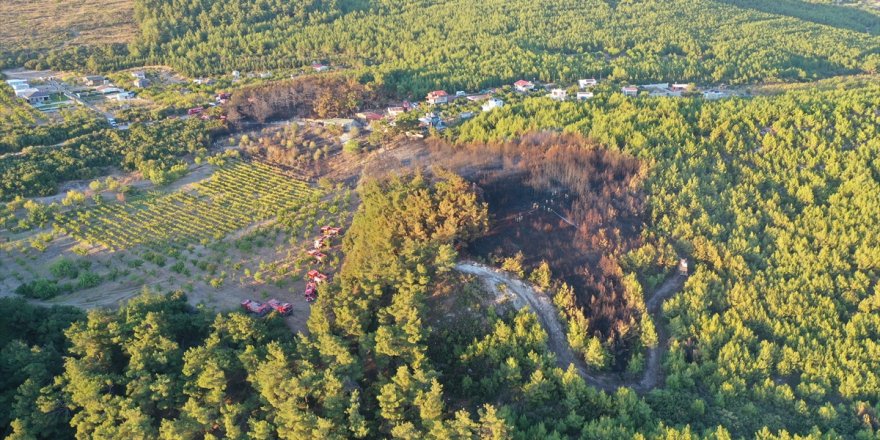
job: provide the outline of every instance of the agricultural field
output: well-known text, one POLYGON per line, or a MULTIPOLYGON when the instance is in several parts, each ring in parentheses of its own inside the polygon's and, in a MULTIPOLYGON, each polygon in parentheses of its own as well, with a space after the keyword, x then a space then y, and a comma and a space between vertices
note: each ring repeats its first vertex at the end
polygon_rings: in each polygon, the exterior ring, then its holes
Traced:
POLYGON ((87 307, 114 306, 140 293, 145 284, 161 291, 184 290, 191 303, 219 310, 236 309, 244 298, 264 302, 272 297, 294 305, 293 313, 285 319, 292 328, 303 331, 310 307, 303 295, 306 271, 313 269, 332 275, 340 261, 339 238, 326 240, 322 247, 323 261, 319 262, 308 254, 323 225, 343 226, 348 222, 352 193, 341 187, 318 187, 284 174, 277 168, 262 163, 233 160, 220 167, 209 177, 166 192, 154 189, 141 194, 116 199, 106 190, 78 208, 56 213, 51 225, 25 232, 0 231, 3 251, 0 259, 1 297, 17 293, 42 303, 87 307))
POLYGON ((69 234, 87 245, 101 245, 113 251, 138 245, 171 242, 182 243, 199 242, 205 244, 253 223, 265 220, 283 212, 296 210, 306 202, 313 201, 317 193, 304 182, 290 179, 269 166, 259 163, 236 162, 227 168, 220 170, 210 178, 193 186, 190 191, 183 191, 146 198, 125 204, 102 204, 92 208, 72 212, 62 216, 56 227, 59 232, 69 234))

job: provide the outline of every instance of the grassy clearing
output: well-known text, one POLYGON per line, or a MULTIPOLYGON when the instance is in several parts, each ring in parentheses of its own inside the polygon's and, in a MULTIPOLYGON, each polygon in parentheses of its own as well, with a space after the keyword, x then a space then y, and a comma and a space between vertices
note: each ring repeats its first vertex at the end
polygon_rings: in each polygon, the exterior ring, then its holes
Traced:
POLYGON ((134 1, 130 0, 2 0, 0 7, 0 47, 8 51, 49 49, 66 45, 81 45, 107 43, 124 43, 130 41, 136 31, 133 15, 134 1))

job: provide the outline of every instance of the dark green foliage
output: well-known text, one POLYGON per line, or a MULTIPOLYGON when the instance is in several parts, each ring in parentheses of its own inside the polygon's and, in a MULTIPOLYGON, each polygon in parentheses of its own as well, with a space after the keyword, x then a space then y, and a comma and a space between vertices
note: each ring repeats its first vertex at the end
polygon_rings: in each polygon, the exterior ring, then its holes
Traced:
POLYGON ((99 48, 80 47, 59 49, 28 64, 34 67, 49 66, 66 69, 76 66, 107 69, 140 64, 169 64, 193 76, 307 66, 317 59, 365 69, 396 93, 420 95, 435 88, 475 90, 524 77, 550 81, 570 81, 585 76, 649 82, 660 80, 742 83, 764 80, 804 80, 846 73, 876 71, 880 62, 876 14, 830 5, 811 4, 796 0, 782 2, 689 0, 660 1, 647 0, 611 2, 587 0, 520 2, 504 0, 355 1, 313 0, 294 2, 271 0, 238 0, 213 4, 200 1, 138 1, 135 9, 141 32, 134 44, 99 48))
POLYGON ((78 289, 86 289, 98 286, 102 281, 102 277, 94 272, 87 271, 80 273, 80 274, 76 281, 78 289))
MULTIPOLYGON (((108 128, 106 120, 96 117, 94 113, 86 110, 66 111, 62 112, 63 119, 61 123, 57 123, 41 125, 34 125, 35 120, 10 122, 9 126, 5 126, 0 118, 0 154, 20 151, 26 147, 33 146, 54 145, 90 133, 99 129, 108 128)), ((0 106, 5 107, 15 105, 11 103, 4 103, 0 98, 0 106)), ((0 86, 0 96, 5 92, 1 87, 9 87, 4 84, 0 86)))
POLYGON ((167 183, 169 176, 180 169, 182 156, 196 153, 207 148, 210 137, 207 124, 197 118, 186 121, 171 120, 151 125, 133 125, 130 130, 121 131, 108 129, 101 129, 73 139, 58 147, 36 147, 26 150, 22 155, 8 155, 0 158, 0 201, 18 196, 41 196, 56 193, 58 184, 65 181, 98 177, 111 167, 119 167, 131 171, 137 170, 158 183, 167 183))
POLYGON ((80 266, 73 260, 66 258, 62 258, 50 264, 49 269, 50 273, 57 279, 72 278, 76 278, 79 274, 80 266))
POLYGON ((59 307, 45 308, 32 306, 20 299, 0 298, 0 409, 0 435, 6 436, 11 432, 10 424, 13 419, 19 419, 19 424, 42 438, 65 438, 70 436, 70 430, 62 412, 42 414, 36 409, 41 395, 40 388, 51 384, 53 377, 62 372, 62 358, 66 345, 63 331, 70 323, 83 317, 83 313, 75 309, 59 307))
POLYGON ((73 290, 72 286, 67 283, 60 283, 55 280, 40 278, 33 281, 19 285, 15 290, 15 293, 25 297, 37 299, 50 299, 60 294, 67 293, 73 290))
POLYGON ((878 337, 877 303, 880 254, 878 182, 880 178, 880 115, 876 107, 880 94, 876 82, 856 80, 823 81, 772 96, 711 102, 691 99, 623 99, 617 94, 585 104, 557 103, 535 98, 476 117, 448 135, 462 139, 498 139, 518 135, 525 131, 559 127, 580 133, 653 164, 645 182, 650 219, 645 233, 660 235, 690 256, 696 268, 683 292, 669 301, 665 324, 674 341, 665 365, 667 390, 655 392, 648 400, 663 419, 702 430, 721 425, 735 435, 749 437, 764 428, 806 434, 814 427, 853 438, 860 432, 875 432, 877 420, 865 406, 876 406, 879 398, 878 377, 880 362, 873 341, 878 337))

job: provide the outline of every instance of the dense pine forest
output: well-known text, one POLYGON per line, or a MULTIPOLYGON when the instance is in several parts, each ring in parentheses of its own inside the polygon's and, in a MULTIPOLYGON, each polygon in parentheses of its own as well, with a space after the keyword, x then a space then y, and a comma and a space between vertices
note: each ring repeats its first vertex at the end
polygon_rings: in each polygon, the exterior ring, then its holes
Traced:
POLYGON ((867 1, 656 0, 477 1, 451 0, 138 0, 112 2, 128 15, 109 20, 135 32, 99 41, 90 36, 65 45, 59 25, 29 46, 27 36, 0 32, 0 68, 59 70, 56 80, 94 99, 57 112, 42 111, 0 84, 0 436, 11 439, 761 439, 880 439, 880 58, 880 12, 867 1), (713 100, 691 90, 675 96, 623 95, 623 84, 688 83, 687 87, 731 92, 713 100), (136 92, 136 99, 109 103, 89 90, 81 77, 97 73, 136 92), (582 78, 597 78, 589 98, 552 99, 544 94, 559 86, 574 95, 582 78), (446 105, 427 105, 423 93, 435 89, 468 91, 446 105), (556 84, 545 91, 519 92, 507 85, 517 78, 556 84), (491 95, 503 105, 480 108, 491 95), (145 84, 132 86, 141 68, 145 84))
POLYGON ((169 0, 137 1, 133 7, 140 34, 128 45, 81 46, 53 51, 44 57, 25 50, 5 54, 5 64, 57 69, 82 68, 96 72, 147 64, 168 64, 192 76, 303 67, 317 61, 372 71, 396 92, 421 94, 436 88, 477 89, 522 78, 569 82, 586 75, 622 81, 647 82, 667 81, 745 83, 757 81, 804 80, 857 72, 876 72, 880 63, 880 21, 875 13, 848 10, 823 3, 706 0, 692 1, 611 1, 592 0, 520 2, 497 0, 483 2, 459 1, 302 0, 293 2, 274 0, 238 0, 223 2, 169 0))

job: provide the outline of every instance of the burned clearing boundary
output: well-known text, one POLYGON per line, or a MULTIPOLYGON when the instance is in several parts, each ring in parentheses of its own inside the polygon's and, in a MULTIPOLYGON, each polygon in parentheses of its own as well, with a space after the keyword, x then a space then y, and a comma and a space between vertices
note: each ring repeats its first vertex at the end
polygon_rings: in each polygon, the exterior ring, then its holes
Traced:
MULTIPOLYGON (((610 150, 579 135, 542 132, 527 135, 513 141, 452 145, 439 141, 427 141, 420 149, 410 146, 406 156, 399 158, 399 169, 434 166, 453 170, 472 182, 489 205, 490 231, 464 248, 464 256, 494 263, 522 252, 526 272, 547 260, 555 278, 573 287, 577 300, 575 305, 589 321, 588 337, 597 337, 609 353, 611 371, 624 371, 632 355, 644 349, 641 336, 642 317, 647 314, 641 295, 628 295, 624 287, 621 259, 628 252, 646 244, 642 232, 646 217, 646 202, 641 187, 647 168, 640 160, 617 151, 610 150)), ((655 261, 651 276, 666 272, 668 268, 655 261)))

